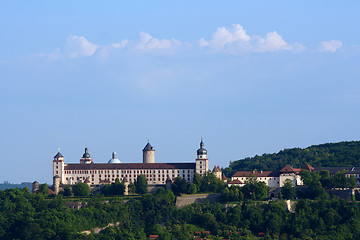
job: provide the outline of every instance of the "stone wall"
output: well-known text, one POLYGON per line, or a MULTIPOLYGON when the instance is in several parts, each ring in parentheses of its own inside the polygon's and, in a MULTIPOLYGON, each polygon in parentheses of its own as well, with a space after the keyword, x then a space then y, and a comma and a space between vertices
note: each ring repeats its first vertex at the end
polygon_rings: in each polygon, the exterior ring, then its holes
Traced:
POLYGON ((181 196, 176 198, 176 207, 181 207, 189 205, 195 203, 200 203, 206 201, 206 200, 210 202, 211 203, 219 202, 220 200, 220 193, 216 193, 212 194, 205 194, 187 195, 183 195, 181 196))

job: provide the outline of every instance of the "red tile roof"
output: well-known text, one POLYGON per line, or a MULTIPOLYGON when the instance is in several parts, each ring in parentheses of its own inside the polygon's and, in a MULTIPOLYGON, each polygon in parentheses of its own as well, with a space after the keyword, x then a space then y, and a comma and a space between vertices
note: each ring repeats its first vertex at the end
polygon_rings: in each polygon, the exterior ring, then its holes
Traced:
POLYGON ((294 168, 292 168, 288 163, 284 168, 280 170, 280 173, 295 173, 296 172, 294 168))
POLYGON ((259 177, 279 177, 279 172, 271 171, 238 171, 231 177, 248 177, 252 176, 259 177))
POLYGON ((111 169, 115 170, 120 169, 195 169, 197 164, 193 163, 123 163, 113 164, 97 163, 93 163, 91 164, 69 164, 65 165, 64 170, 96 170, 111 169))
POLYGON ((310 166, 309 164, 305 164, 303 167, 303 169, 310 171, 310 172, 314 170, 314 167, 310 166))
POLYGON ((227 184, 245 184, 239 180, 235 179, 237 180, 233 180, 227 184))

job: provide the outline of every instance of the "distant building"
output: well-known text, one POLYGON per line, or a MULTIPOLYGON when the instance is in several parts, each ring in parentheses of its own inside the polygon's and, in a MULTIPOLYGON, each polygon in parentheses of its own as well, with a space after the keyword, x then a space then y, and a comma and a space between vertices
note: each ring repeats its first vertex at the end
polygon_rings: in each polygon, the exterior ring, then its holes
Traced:
POLYGON ((303 185, 300 174, 301 169, 305 169, 311 171, 315 169, 307 164, 303 168, 299 169, 300 168, 292 168, 289 164, 279 171, 239 171, 234 174, 231 178, 231 180, 228 184, 228 186, 243 186, 248 179, 252 177, 256 177, 258 181, 265 182, 268 187, 273 188, 278 188, 283 186, 285 180, 290 179, 295 187, 296 186, 303 185))
POLYGON ((80 163, 65 163, 64 156, 59 152, 54 156, 53 163, 53 175, 54 179, 59 179, 59 183, 65 185, 73 185, 79 182, 85 182, 91 186, 100 185, 106 183, 111 183, 115 182, 115 179, 119 179, 122 183, 125 179, 130 183, 135 181, 140 174, 145 175, 149 185, 165 185, 167 179, 173 180, 178 176, 192 183, 195 173, 197 173, 202 176, 209 171, 209 167, 207 155, 207 151, 204 147, 203 141, 201 138, 200 147, 197 151, 197 157, 195 162, 167 163, 155 163, 155 150, 148 141, 143 150, 143 163, 122 163, 116 156, 115 151, 112 155, 112 158, 106 163, 94 163, 94 162, 89 153, 88 148, 85 148, 85 152, 80 160, 80 163))

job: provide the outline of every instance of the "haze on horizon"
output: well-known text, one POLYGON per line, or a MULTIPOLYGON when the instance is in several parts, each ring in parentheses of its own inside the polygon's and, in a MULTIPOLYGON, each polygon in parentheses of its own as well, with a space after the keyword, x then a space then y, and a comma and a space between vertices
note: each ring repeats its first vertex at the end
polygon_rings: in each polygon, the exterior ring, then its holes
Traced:
POLYGON ((304 147, 320 143, 359 140, 360 94, 360 33, 356 27, 360 21, 358 0, 345 3, 336 1, 296 2, 281 1, 271 2, 206 1, 156 2, 140 1, 136 3, 110 2, 106 4, 94 1, 72 2, 45 2, 35 1, 19 3, 4 0, 0 8, 0 110, 1 156, 0 181, 18 183, 26 181, 52 182, 52 160, 59 146, 66 162, 79 162, 86 145, 95 163, 107 162, 114 150, 121 162, 141 162, 141 151, 149 139, 156 150, 156 162, 193 162, 202 136, 208 153, 210 167, 217 165, 227 167, 230 161, 261 154, 277 152, 285 148, 304 147))

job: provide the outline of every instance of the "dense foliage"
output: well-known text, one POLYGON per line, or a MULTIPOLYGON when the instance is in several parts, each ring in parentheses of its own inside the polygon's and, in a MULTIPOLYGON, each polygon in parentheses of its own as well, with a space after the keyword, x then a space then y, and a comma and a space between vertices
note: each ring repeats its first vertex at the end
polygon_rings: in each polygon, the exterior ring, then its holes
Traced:
POLYGON ((246 181, 244 186, 243 187, 233 186, 224 188, 221 193, 221 198, 223 202, 232 202, 241 201, 245 199, 258 200, 264 200, 267 198, 268 192, 268 186, 263 182, 259 181, 254 177, 255 178, 250 178, 246 181))
POLYGON ((124 183, 120 182, 118 178, 116 178, 115 181, 115 183, 109 184, 104 185, 101 189, 101 191, 105 196, 116 195, 123 195, 125 191, 125 187, 124 183))
POLYGON ((172 191, 176 195, 180 195, 183 193, 191 194, 200 193, 216 192, 220 192, 225 188, 225 184, 222 180, 218 179, 215 175, 208 172, 202 177, 200 177, 200 175, 196 173, 195 172, 194 181, 191 183, 187 182, 187 181, 180 177, 176 177, 173 182, 171 186, 172 191))
POLYGON ((266 170, 277 171, 289 164, 294 167, 302 167, 307 163, 314 167, 340 167, 360 166, 360 141, 349 141, 351 142, 330 143, 312 146, 304 149, 299 148, 285 149, 277 153, 269 154, 264 154, 261 156, 257 156, 243 159, 231 162, 229 167, 224 169, 224 172, 227 177, 231 177, 236 171, 243 170, 266 170))
POLYGON ((301 200, 297 202, 294 214, 289 212, 282 201, 272 201, 268 203, 253 202, 249 200, 241 202, 238 205, 226 208, 220 204, 194 204, 179 209, 174 206, 175 198, 174 194, 161 188, 155 195, 147 194, 138 199, 133 199, 126 203, 117 197, 106 201, 100 196, 96 196, 88 200, 86 207, 76 210, 67 208, 61 195, 47 201, 42 194, 32 194, 26 189, 12 189, 0 192, 0 239, 118 239, 147 239, 150 234, 158 234, 160 239, 192 239, 196 231, 210 231, 209 239, 256 239, 260 232, 265 232, 265 239, 360 239, 360 210, 358 202, 349 202, 337 199, 312 201, 308 200, 301 200), (86 230, 90 230, 95 227, 104 227, 103 231, 98 234, 90 233, 86 235, 79 232, 86 230), (106 227, 110 223, 115 223, 115 226, 106 227))
POLYGON ((145 176, 145 175, 140 174, 142 175, 140 175, 138 176, 134 184, 135 189, 133 190, 137 193, 140 194, 144 194, 148 192, 148 185, 147 180, 145 176))

